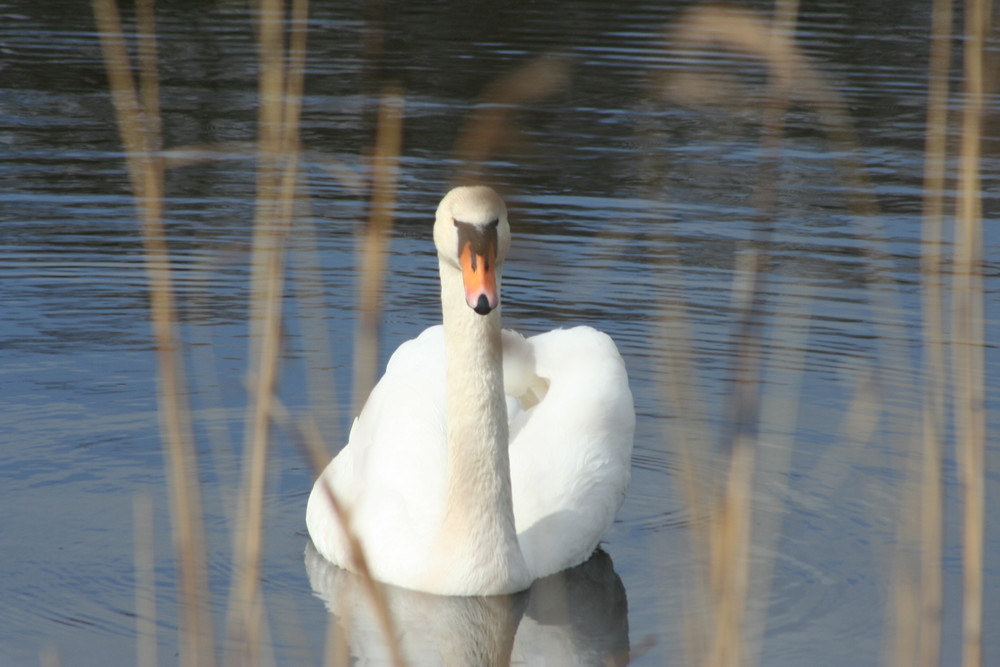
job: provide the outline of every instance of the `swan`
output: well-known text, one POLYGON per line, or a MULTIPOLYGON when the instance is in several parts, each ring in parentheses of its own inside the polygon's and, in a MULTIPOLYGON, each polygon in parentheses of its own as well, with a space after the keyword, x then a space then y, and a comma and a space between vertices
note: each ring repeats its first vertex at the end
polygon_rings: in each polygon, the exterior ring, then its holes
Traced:
POLYGON ((528 338, 501 328, 500 303, 501 272, 511 239, 505 202, 488 186, 461 186, 450 191, 438 205, 433 231, 439 266, 443 322, 399 346, 352 426, 348 442, 313 484, 305 517, 314 547, 326 560, 351 570, 350 542, 331 505, 330 492, 345 509, 352 533, 360 540, 371 576, 392 585, 433 594, 463 596, 505 594, 526 590, 533 581, 587 561, 621 505, 628 485, 636 415, 624 363, 611 337, 588 327, 559 329, 528 338))

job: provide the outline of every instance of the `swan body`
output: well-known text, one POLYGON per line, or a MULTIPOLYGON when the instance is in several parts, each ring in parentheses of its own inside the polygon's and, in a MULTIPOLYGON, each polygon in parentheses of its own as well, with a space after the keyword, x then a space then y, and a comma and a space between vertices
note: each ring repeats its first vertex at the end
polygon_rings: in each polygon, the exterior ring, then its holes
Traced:
POLYGON ((441 280, 443 322, 398 347, 351 429, 348 443, 316 481, 308 502, 306 521, 315 548, 329 561, 352 570, 353 563, 346 531, 331 506, 330 492, 347 511, 350 528, 362 545, 369 569, 376 579, 406 588, 444 595, 487 595, 524 591, 535 580, 586 561, 621 505, 629 480, 635 415, 624 364, 610 337, 589 327, 556 330, 528 338, 501 329, 499 302, 501 271, 510 240, 506 209, 498 195, 483 185, 453 189, 439 204, 434 230, 441 280))

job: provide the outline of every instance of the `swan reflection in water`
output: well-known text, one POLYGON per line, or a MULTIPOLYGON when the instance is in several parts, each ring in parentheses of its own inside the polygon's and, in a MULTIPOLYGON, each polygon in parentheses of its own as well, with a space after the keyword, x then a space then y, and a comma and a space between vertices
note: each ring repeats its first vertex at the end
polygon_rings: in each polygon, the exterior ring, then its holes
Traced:
MULTIPOLYGON (((608 554, 599 548, 586 563, 534 582, 528 590, 516 594, 479 597, 438 596, 386 585, 386 596, 403 656, 410 665, 625 665, 630 660, 626 592, 608 554)), ((312 588, 336 618, 338 632, 347 632, 353 665, 391 665, 390 654, 358 577, 322 558, 310 542, 305 552, 305 563, 312 588)))

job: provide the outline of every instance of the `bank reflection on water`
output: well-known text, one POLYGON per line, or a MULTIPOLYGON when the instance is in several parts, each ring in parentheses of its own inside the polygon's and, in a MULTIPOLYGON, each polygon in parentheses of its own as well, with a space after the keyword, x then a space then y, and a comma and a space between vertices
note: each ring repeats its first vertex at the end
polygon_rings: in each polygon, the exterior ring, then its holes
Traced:
MULTIPOLYGON (((629 662, 628 604, 625 590, 609 555, 600 549, 584 564, 535 582, 529 590, 512 596, 468 597, 444 597, 387 586, 386 595, 398 642, 409 665, 492 665, 525 664, 624 665, 629 662)), ((312 588, 336 620, 337 631, 347 637, 354 664, 367 665, 391 664, 390 654, 358 577, 324 560, 309 543, 304 560, 312 588)))

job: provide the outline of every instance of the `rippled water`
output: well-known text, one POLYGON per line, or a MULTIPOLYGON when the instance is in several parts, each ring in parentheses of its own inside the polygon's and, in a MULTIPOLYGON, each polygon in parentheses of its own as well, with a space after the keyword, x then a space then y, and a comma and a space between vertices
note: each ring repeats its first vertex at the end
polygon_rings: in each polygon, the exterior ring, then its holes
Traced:
MULTIPOLYGON (((610 630, 606 645, 620 648, 622 632, 642 665, 683 662, 692 522, 678 478, 677 408, 661 394, 665 355, 682 354, 662 338, 663 313, 687 313, 696 372, 678 382, 699 400, 711 443, 722 439, 739 343, 731 302, 752 242, 762 192, 760 140, 762 70, 738 59, 689 60, 665 51, 661 38, 682 7, 638 2, 626 11, 604 2, 542 4, 386 3, 382 10, 383 60, 377 68, 361 60, 365 39, 380 21, 353 7, 313 7, 302 127, 313 228, 298 230, 289 259, 294 285, 309 285, 317 262, 323 294, 291 293, 281 398, 296 409, 313 403, 331 443, 344 441, 352 368, 355 236, 366 215, 365 200, 326 171, 331 160, 358 171, 373 134, 374 95, 383 81, 398 83, 405 93, 404 151, 389 268, 395 273, 381 315, 383 360, 400 343, 438 320, 437 279, 429 233, 434 208, 456 170, 452 151, 460 129, 489 83, 534 58, 556 52, 573 67, 568 87, 516 114, 519 131, 489 165, 489 181, 507 195, 515 238, 505 275, 505 323, 526 333, 586 323, 611 333, 627 361, 639 417, 632 490, 604 545, 627 596, 627 618, 579 620, 610 630), (693 73, 699 81, 740 83, 717 105, 682 105, 676 75, 693 73)), ((66 665, 131 664, 135 656, 132 502, 137 494, 154 498, 160 659, 175 662, 177 601, 141 243, 91 17, 77 3, 13 1, 0 7, 0 484, 0 664, 34 664, 41 648, 56 647, 66 665)), ((892 635, 892 580, 907 461, 919 416, 919 281, 921 181, 929 11, 923 4, 823 2, 802 4, 799 43, 845 98, 882 216, 878 221, 851 216, 834 154, 812 110, 793 105, 774 185, 774 232, 755 246, 766 252, 764 411, 755 528, 753 609, 764 610, 763 665, 878 664, 892 635), (859 379, 873 375, 888 412, 859 445, 848 438, 859 379)), ((248 350, 248 268, 256 172, 249 150, 237 149, 226 159, 171 171, 167 185, 167 216, 182 312, 205 495, 213 605, 221 628, 230 578, 232 516, 239 465, 248 350)), ((250 17, 241 3, 173 3, 159 12, 163 111, 166 147, 254 141, 256 128, 256 58, 250 17)), ((268 485, 264 589, 278 662, 318 662, 327 621, 321 573, 305 568, 304 506, 312 477, 294 448, 279 437, 268 485)), ((959 494, 952 448, 945 458, 947 508, 945 650, 958 655, 960 591, 959 494)), ((997 176, 990 138, 984 165, 987 342, 996 340, 997 176)), ((999 515, 991 513, 986 544, 986 628, 1000 623, 999 515)), ((528 598, 518 604, 520 653, 545 614, 528 598)), ((987 408, 996 408, 997 352, 986 349, 987 408)), ((996 443, 989 443, 987 507, 997 503, 996 443)), ((1000 639, 986 633, 987 663, 1000 659, 1000 639)), ((620 600, 612 576, 601 575, 612 598, 620 600)))

